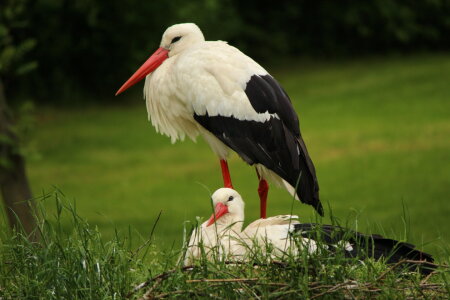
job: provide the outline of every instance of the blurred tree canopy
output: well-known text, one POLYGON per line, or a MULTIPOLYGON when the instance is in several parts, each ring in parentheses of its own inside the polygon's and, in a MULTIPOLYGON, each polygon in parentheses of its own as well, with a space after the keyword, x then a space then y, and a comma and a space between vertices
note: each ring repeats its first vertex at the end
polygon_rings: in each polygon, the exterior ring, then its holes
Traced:
POLYGON ((190 1, 174 0, 170 1, 112 0, 108 1, 94 0, 32 0, 26 7, 27 22, 22 27, 14 29, 9 28, 11 36, 20 44, 29 40, 33 47, 27 57, 38 64, 36 71, 7 82, 6 90, 10 97, 19 98, 30 95, 37 101, 56 103, 71 103, 84 98, 111 101, 116 90, 132 73, 158 46, 163 31, 170 25, 183 22, 196 22, 209 40, 225 40, 259 61, 273 60, 281 56, 316 56, 323 57, 346 56, 399 52, 446 50, 450 49, 450 0, 399 0, 343 1, 325 0, 319 1, 297 0, 281 1, 257 0, 194 0, 190 1))

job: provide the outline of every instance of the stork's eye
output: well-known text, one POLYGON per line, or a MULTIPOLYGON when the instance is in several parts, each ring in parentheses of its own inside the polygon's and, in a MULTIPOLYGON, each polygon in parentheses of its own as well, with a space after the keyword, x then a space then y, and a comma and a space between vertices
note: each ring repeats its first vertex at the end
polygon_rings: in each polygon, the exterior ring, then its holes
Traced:
POLYGON ((228 201, 232 201, 234 198, 235 197, 231 196, 228 198, 228 201))
POLYGON ((178 37, 174 37, 171 42, 172 44, 180 40, 181 38, 181 36, 176 36, 178 37))

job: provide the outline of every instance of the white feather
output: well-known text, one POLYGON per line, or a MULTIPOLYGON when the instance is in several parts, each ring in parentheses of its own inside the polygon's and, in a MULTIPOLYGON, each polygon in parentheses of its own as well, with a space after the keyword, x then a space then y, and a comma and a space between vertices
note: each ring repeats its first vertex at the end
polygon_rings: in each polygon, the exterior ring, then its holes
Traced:
POLYGON ((201 257, 201 245, 202 243, 208 259, 218 255, 220 259, 224 258, 228 260, 243 260, 247 259, 249 255, 255 251, 265 254, 269 254, 274 258, 281 258, 288 253, 292 255, 297 255, 302 251, 308 251, 308 253, 313 253, 317 251, 316 241, 306 238, 297 239, 296 241, 300 241, 300 246, 294 242, 290 234, 294 229, 295 224, 300 224, 298 216, 292 215, 281 215, 272 217, 265 219, 259 219, 251 223, 241 232, 244 219, 244 203, 240 195, 234 190, 227 188, 221 188, 212 195, 213 203, 215 205, 220 202, 228 206, 229 213, 220 218, 216 221, 214 226, 206 226, 207 222, 203 223, 192 235, 188 247, 185 258, 185 265, 191 264, 201 257), (228 201, 230 195, 234 197, 234 200, 228 201), (272 249, 270 253, 266 253, 267 249, 272 249))

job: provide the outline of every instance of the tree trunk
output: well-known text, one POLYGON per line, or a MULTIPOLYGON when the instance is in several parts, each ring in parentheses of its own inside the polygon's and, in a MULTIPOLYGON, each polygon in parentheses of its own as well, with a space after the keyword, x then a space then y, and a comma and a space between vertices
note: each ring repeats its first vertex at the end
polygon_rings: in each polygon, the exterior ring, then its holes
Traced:
POLYGON ((28 234, 30 240, 34 241, 38 240, 38 235, 36 231, 36 221, 34 213, 34 207, 35 207, 25 169, 25 163, 24 159, 18 150, 18 138, 12 129, 13 120, 9 110, 4 92, 2 81, 0 81, 0 154, 3 164, 0 165, 0 189, 6 211, 11 228, 19 230, 22 226, 26 234, 28 234))

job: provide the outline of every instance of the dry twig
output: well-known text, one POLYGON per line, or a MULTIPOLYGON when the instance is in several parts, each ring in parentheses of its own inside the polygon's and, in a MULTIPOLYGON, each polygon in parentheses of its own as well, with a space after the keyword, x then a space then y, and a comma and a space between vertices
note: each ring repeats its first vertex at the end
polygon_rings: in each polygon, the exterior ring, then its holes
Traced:
POLYGON ((387 274, 391 272, 395 269, 399 267, 401 265, 406 264, 423 265, 432 266, 435 268, 440 267, 444 267, 446 266, 442 266, 428 262, 429 261, 415 260, 409 260, 405 259, 399 261, 393 265, 387 270, 380 275, 377 280, 378 281, 382 280, 387 274))
POLYGON ((221 282, 225 283, 232 282, 252 282, 261 280, 258 278, 228 278, 226 279, 202 279, 186 280, 186 283, 191 283, 208 282, 212 282, 216 283, 221 282))
POLYGON ((353 283, 353 281, 349 280, 344 282, 343 282, 334 286, 323 292, 315 295, 310 298, 310 299, 314 299, 323 296, 323 295, 335 292, 344 287, 348 284, 351 283, 353 283))
POLYGON ((133 294, 142 289, 148 286, 151 282, 156 281, 160 282, 159 283, 168 277, 172 274, 179 270, 183 272, 189 270, 191 270, 195 268, 195 266, 189 265, 190 266, 185 266, 180 269, 179 268, 175 268, 168 271, 162 273, 146 281, 141 283, 133 288, 133 289, 126 297, 126 298, 130 298, 133 294))

